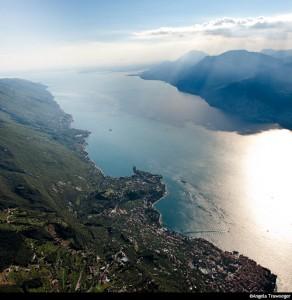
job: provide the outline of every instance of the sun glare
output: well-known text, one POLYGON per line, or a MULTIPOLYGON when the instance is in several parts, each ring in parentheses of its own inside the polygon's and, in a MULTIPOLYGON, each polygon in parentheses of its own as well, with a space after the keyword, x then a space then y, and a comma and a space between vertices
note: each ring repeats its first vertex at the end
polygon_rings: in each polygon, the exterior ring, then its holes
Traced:
POLYGON ((292 134, 287 130, 276 130, 263 133, 255 137, 248 148, 247 154, 244 163, 244 167, 246 174, 246 185, 248 201, 248 207, 250 210, 250 215, 257 225, 261 225, 262 229, 281 237, 292 238, 292 183, 291 179, 292 165, 292 134))

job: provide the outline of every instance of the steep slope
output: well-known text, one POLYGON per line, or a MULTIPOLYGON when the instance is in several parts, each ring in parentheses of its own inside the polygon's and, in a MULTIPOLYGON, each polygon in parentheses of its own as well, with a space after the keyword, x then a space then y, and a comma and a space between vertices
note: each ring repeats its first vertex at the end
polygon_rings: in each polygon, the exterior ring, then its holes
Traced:
POLYGON ((261 52, 264 54, 269 55, 280 60, 286 64, 284 65, 290 66, 291 68, 292 64, 292 50, 279 50, 267 49, 263 49, 261 52))
POLYGON ((179 89, 202 93, 210 89, 216 89, 231 83, 254 77, 259 72, 264 72, 267 70, 271 71, 279 68, 281 64, 278 60, 262 54, 250 52, 242 50, 232 51, 226 52, 218 56, 209 56, 205 58, 177 80, 176 85, 179 89))
POLYGON ((166 81, 172 83, 176 82, 178 78, 179 78, 190 68, 195 65, 207 55, 203 52, 194 50, 187 53, 175 61, 166 61, 154 66, 147 70, 141 75, 143 79, 153 79, 166 81))
POLYGON ((159 222, 160 216, 152 204, 165 194, 165 187, 159 176, 133 169, 134 174, 130 177, 112 178, 104 176, 87 157, 84 147, 87 132, 70 128, 70 117, 64 113, 54 101, 52 95, 41 85, 25 81, 23 80, 0 80, 0 277, 0 291, 37 292, 101 292, 174 291, 178 292, 231 291, 269 292, 275 289, 276 276, 246 257, 234 253, 224 252, 206 241, 199 239, 192 240, 162 228, 159 222))
POLYGON ((282 126, 282 127, 292 129, 292 84, 283 80, 277 80, 275 73, 272 79, 270 75, 260 73, 256 77, 232 83, 216 90, 206 93, 206 98, 211 105, 218 107, 228 112, 239 115, 247 120, 265 123, 276 123, 282 126))

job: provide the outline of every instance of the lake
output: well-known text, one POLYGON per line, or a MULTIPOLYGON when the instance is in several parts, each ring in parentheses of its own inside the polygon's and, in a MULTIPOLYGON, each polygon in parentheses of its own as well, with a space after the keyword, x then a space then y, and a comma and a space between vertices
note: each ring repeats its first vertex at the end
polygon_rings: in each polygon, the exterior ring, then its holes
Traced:
POLYGON ((123 176, 132 175, 132 166, 162 175, 167 186, 168 195, 154 205, 161 213, 164 226, 194 237, 203 237, 225 250, 236 250, 248 256, 278 275, 277 285, 279 291, 292 291, 292 262, 290 258, 292 251, 292 185, 291 181, 292 159, 292 135, 290 131, 267 125, 248 124, 209 106, 204 100, 198 97, 182 93, 168 84, 157 81, 145 81, 137 77, 117 72, 101 72, 83 73, 65 71, 33 74, 19 74, 19 76, 46 84, 63 110, 75 117, 73 127, 89 130, 93 132, 88 139, 87 150, 91 159, 109 176, 123 176))

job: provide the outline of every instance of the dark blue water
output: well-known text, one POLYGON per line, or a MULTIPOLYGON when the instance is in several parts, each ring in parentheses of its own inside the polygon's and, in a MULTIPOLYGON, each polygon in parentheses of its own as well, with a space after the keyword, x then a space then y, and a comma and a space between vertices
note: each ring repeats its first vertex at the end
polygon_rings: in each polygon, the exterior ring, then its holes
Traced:
POLYGON ((269 128, 246 123, 208 106, 201 98, 181 93, 171 86, 162 82, 148 81, 122 73, 94 73, 54 72, 39 74, 22 74, 22 77, 39 81, 49 86, 49 90, 55 95, 57 101, 65 111, 74 116, 74 127, 91 130, 87 149, 91 158, 107 175, 118 176, 130 175, 134 165, 142 169, 163 175, 169 194, 155 205, 162 214, 162 219, 165 226, 192 236, 206 238, 225 250, 237 250, 250 257, 279 275, 278 286, 281 291, 292 290, 292 264, 290 257, 292 250, 292 195, 289 173, 292 167, 292 136, 289 131, 277 129, 262 131, 269 128))

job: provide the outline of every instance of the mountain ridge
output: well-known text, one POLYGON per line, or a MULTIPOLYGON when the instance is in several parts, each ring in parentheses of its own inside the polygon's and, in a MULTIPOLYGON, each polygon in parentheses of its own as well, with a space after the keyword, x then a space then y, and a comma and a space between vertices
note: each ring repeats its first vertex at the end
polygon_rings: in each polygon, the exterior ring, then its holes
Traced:
MULTIPOLYGON (((292 101, 292 67, 281 60, 266 54, 241 50, 231 50, 216 56, 206 56, 196 64, 188 68, 185 72, 181 72, 177 77, 175 81, 166 81, 178 88, 180 91, 198 95, 205 99, 210 105, 239 116, 244 119, 255 122, 264 123, 276 123, 286 128, 292 129, 292 108, 290 104, 292 101), (270 91, 268 95, 267 90, 270 91)), ((146 79, 156 79, 165 81, 163 77, 155 76, 154 77, 148 76, 152 72, 145 72, 140 74, 141 78, 146 79)))

